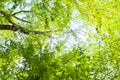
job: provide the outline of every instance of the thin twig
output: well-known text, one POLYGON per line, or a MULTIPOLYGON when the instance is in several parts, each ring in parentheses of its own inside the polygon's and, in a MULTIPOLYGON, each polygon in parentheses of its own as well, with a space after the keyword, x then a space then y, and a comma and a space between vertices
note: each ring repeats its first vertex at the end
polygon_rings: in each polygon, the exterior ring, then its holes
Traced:
POLYGON ((28 21, 22 19, 15 16, 13 17, 19 20, 25 22, 30 23, 32 22, 28 21))
POLYGON ((106 74, 105 75, 102 80, 103 80, 110 74, 115 70, 112 70, 106 74))
POLYGON ((35 12, 33 11, 28 11, 22 10, 24 11, 20 11, 13 13, 13 16, 20 13, 32 12, 35 12))

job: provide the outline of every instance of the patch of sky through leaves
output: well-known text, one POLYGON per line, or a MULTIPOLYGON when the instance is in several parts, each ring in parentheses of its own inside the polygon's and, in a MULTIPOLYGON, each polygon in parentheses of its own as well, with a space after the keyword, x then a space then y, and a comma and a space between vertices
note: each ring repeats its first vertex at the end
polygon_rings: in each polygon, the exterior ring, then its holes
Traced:
POLYGON ((64 45, 63 46, 65 47, 63 51, 63 53, 66 52, 68 52, 72 50, 72 48, 76 46, 77 47, 78 47, 84 43, 86 43, 88 38, 87 31, 88 33, 87 27, 85 27, 82 19, 80 19, 80 16, 77 20, 76 17, 77 17, 81 14, 76 10, 75 9, 72 13, 71 18, 72 16, 72 19, 69 23, 70 33, 65 32, 67 33, 62 33, 64 34, 62 38, 59 38, 55 37, 57 38, 52 38, 51 41, 52 42, 51 45, 54 49, 54 46, 61 42, 61 41, 65 41, 64 45))

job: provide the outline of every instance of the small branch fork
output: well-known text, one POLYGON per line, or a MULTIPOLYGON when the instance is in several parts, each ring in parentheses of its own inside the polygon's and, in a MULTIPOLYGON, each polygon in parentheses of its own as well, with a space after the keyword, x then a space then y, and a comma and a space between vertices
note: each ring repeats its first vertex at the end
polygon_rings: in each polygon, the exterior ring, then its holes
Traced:
POLYGON ((22 10, 24 11, 19 11, 12 14, 13 17, 23 22, 32 23, 30 21, 24 20, 15 16, 18 14, 22 13, 26 13, 35 12, 33 11, 28 11, 22 10))
POLYGON ((30 21, 24 20, 15 16, 12 16, 15 18, 23 22, 32 23, 30 21))
MULTIPOLYGON (((19 25, 18 25, 10 20, 8 13, 7 15, 5 11, 1 11, 0 9, 0 16, 4 17, 11 25, 7 24, 0 24, 0 30, 5 30, 18 31, 25 34, 42 34, 47 35, 47 33, 55 32, 59 30, 49 31, 42 31, 44 32, 40 31, 37 31, 27 30, 22 27, 19 25)), ((20 12, 16 12, 11 15, 13 17, 23 22, 30 23, 32 23, 26 20, 24 20, 15 16, 16 15, 21 13, 34 12, 32 11, 18 11, 20 12)))

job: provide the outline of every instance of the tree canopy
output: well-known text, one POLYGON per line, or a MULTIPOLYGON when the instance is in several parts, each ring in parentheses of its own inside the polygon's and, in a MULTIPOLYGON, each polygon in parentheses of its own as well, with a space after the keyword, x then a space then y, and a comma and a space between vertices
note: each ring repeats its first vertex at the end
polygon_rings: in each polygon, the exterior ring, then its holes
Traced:
POLYGON ((0 80, 119 80, 120 78, 120 32, 119 22, 120 18, 119 19, 120 13, 120 0, 0 0, 0 80))

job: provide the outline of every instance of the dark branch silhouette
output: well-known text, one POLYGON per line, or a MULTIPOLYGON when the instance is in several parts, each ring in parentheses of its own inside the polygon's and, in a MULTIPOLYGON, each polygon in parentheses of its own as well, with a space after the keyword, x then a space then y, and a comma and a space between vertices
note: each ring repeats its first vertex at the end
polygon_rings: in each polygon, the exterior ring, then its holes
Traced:
POLYGON ((39 34, 48 35, 48 33, 53 32, 55 32, 59 30, 49 31, 42 31, 44 32, 40 31, 34 31, 27 29, 25 29, 19 25, 13 22, 12 23, 11 17, 13 17, 21 21, 25 22, 30 23, 30 22, 17 17, 15 15, 20 13, 23 12, 34 12, 32 11, 20 11, 15 13, 11 15, 12 14, 7 13, 4 11, 0 11, 0 15, 4 17, 10 24, 11 22, 11 25, 7 24, 6 25, 4 24, 0 24, 0 30, 5 30, 18 31, 25 34, 39 34))
POLYGON ((13 16, 20 13, 25 13, 28 12, 26 13, 31 12, 35 12, 33 11, 28 11, 22 10, 24 11, 20 11, 13 13, 13 16))
POLYGON ((32 23, 30 21, 24 20, 15 16, 13 17, 23 22, 32 23))
POLYGON ((10 25, 1 25, 0 23, 0 30, 13 30, 14 26, 10 25))
POLYGON ((59 30, 49 31, 37 31, 27 30, 19 26, 18 28, 13 25, 1 25, 0 23, 0 30, 5 30, 18 31, 25 34, 42 34, 46 35, 48 33, 55 32, 59 30))
POLYGON ((18 28, 13 25, 1 25, 0 23, 0 30, 6 30, 17 31, 27 34, 29 33, 26 31, 21 27, 18 28))

